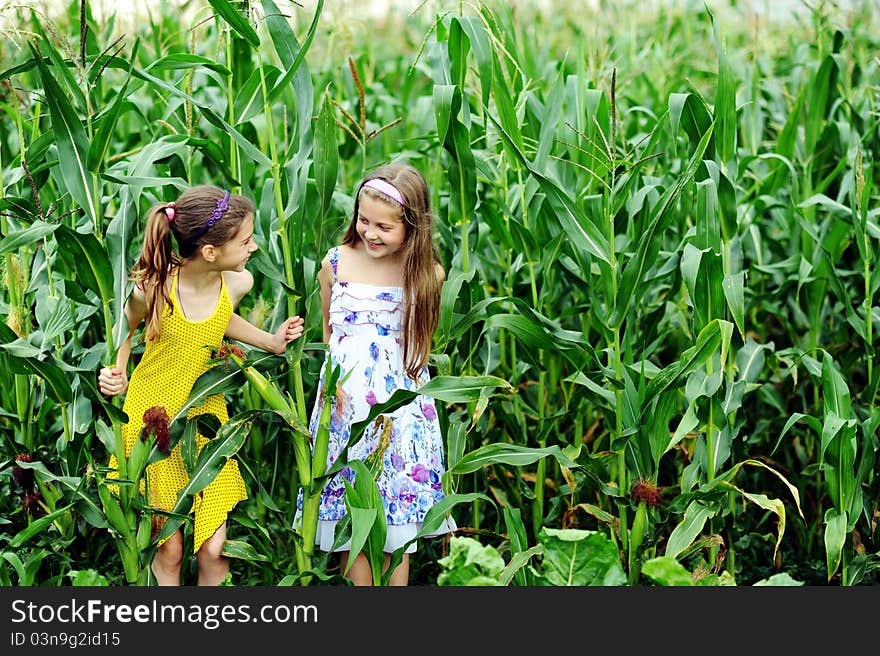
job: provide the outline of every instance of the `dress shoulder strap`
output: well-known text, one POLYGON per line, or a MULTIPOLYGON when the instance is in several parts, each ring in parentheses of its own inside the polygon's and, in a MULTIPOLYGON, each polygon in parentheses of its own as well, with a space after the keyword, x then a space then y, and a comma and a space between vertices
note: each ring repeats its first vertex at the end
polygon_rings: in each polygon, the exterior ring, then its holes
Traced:
POLYGON ((334 246, 328 250, 327 255, 331 264, 332 269, 333 273, 333 282, 337 282, 337 273, 339 254, 339 246, 334 246))
POLYGON ((179 307, 180 303, 177 297, 178 289, 177 291, 178 283, 178 279, 179 267, 174 267, 173 271, 171 275, 170 288, 170 297, 172 304, 172 312, 175 307, 179 307))

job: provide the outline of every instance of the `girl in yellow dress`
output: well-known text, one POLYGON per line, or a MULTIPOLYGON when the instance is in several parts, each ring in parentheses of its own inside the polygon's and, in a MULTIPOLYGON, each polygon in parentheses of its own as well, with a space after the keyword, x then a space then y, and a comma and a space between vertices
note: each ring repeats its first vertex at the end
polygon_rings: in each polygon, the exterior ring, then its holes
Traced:
MULTIPOLYGON (((301 336, 304 322, 299 316, 286 319, 274 333, 268 333, 241 318, 233 310, 253 285, 253 275, 244 267, 257 246, 253 238, 254 210, 252 200, 209 185, 198 185, 184 192, 176 202, 157 204, 149 212, 141 255, 130 275, 135 285, 124 309, 130 332, 118 351, 115 366, 102 368, 98 377, 101 393, 111 396, 127 393, 123 407, 130 421, 122 427, 127 455, 141 432, 145 410, 161 405, 172 418, 188 399, 194 382, 208 369, 212 351, 218 349, 225 336, 273 353, 283 353, 288 342, 301 336), (134 331, 145 320, 145 352, 128 380, 127 371, 134 331), (172 234, 178 251, 174 253, 172 234)), ((194 550, 198 564, 198 585, 216 585, 224 581, 229 570, 228 558, 221 556, 229 511, 248 496, 236 460, 231 458, 212 482, 195 499, 192 511, 194 518, 194 550)), ((147 467, 151 506, 170 511, 189 478, 177 444, 168 457, 147 467)), ((182 530, 161 542, 151 567, 158 585, 179 585, 183 550, 182 530)), ((223 424, 229 417, 222 393, 208 397, 201 406, 189 409, 188 416, 212 412, 223 424)), ((204 436, 197 435, 198 449, 208 442, 204 436)), ((115 455, 110 460, 110 469, 117 468, 115 455)))

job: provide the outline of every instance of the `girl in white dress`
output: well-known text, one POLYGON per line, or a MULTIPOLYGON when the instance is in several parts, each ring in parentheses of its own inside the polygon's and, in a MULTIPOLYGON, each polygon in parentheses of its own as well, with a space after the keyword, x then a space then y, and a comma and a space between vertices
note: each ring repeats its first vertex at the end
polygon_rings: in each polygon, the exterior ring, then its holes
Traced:
MULTIPOLYGON (((328 346, 327 359, 322 367, 317 398, 310 422, 311 435, 316 435, 324 397, 323 388, 329 362, 339 365, 345 384, 338 389, 331 415, 328 469, 348 442, 352 423, 366 419, 372 404, 384 402, 399 388, 414 390, 429 380, 427 362, 439 316, 440 291, 445 275, 433 237, 433 222, 428 187, 420 171, 407 164, 393 164, 375 170, 360 184, 355 200, 354 215, 340 245, 329 250, 319 270, 323 316, 323 337, 328 346)), ((390 553, 413 538, 420 529, 427 511, 445 496, 440 484, 445 470, 444 443, 433 398, 420 396, 387 416, 391 421, 390 442, 383 443, 382 466, 376 482, 383 499, 387 529, 385 548, 387 569, 390 553)), ((336 524, 346 513, 343 477, 353 481, 353 473, 347 466, 326 484, 321 496, 317 545, 327 552, 333 543, 336 524)), ((348 460, 363 460, 378 448, 380 431, 370 427, 348 451, 348 460)), ((357 585, 370 585, 373 577, 366 557, 360 552, 346 575, 357 585)), ((390 585, 408 585, 409 556, 417 547, 413 541, 390 577, 390 585)), ((457 527, 450 516, 434 535, 446 534, 457 527)), ((347 569, 350 543, 341 548, 341 572, 347 569)))

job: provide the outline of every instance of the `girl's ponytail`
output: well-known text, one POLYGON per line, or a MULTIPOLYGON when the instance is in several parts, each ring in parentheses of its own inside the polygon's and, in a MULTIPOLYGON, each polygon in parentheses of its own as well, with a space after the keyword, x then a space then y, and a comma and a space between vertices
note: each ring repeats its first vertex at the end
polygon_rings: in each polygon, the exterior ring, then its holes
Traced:
POLYGON ((170 267, 180 263, 172 248, 172 236, 170 224, 174 217, 174 203, 153 205, 147 217, 144 240, 140 256, 131 273, 130 279, 143 290, 146 300, 146 337, 147 341, 159 339, 162 312, 166 303, 172 308, 166 283, 170 267))

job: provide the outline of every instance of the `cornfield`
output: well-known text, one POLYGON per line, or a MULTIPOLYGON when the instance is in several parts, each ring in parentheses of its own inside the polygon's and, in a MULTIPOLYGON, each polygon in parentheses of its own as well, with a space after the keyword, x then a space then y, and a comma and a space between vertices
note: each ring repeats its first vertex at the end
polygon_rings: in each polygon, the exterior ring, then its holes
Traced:
MULTIPOLYGON (((880 24, 872 1, 816 2, 770 18, 739 2, 422 2, 394 13, 336 12, 322 0, 300 5, 273 0, 157 2, 130 26, 94 12, 98 3, 74 0, 55 13, 35 2, 0 7, 0 267, 0 586, 148 585, 152 511, 137 495, 138 476, 157 450, 140 451, 117 495, 106 483, 109 456, 118 453, 121 402, 98 393, 97 371, 112 361, 127 329, 122 312, 148 209, 194 184, 213 183, 255 200, 258 249, 249 263, 256 282, 238 312, 267 331, 292 314, 306 317, 306 334, 283 357, 253 352, 211 370, 190 401, 223 391, 232 417, 222 428, 199 422, 213 437, 167 525, 193 538, 185 507, 230 457, 237 457, 250 494, 229 517, 230 586, 343 585, 336 561, 317 551, 292 527, 298 493, 316 490, 329 473, 306 472, 301 450, 324 353, 316 267, 350 220, 357 183, 374 166, 403 159, 423 170, 431 188, 438 244, 447 273, 426 393, 438 399, 447 453, 446 498, 425 524, 451 513, 460 529, 450 539, 421 541, 410 568, 414 585, 580 586, 783 585, 863 586, 880 583, 877 324, 878 174, 872 163, 880 156, 880 24)), ((173 420, 173 438, 187 443, 196 427, 184 417, 173 420)), ((195 580, 195 561, 184 561, 184 578, 195 580)))

